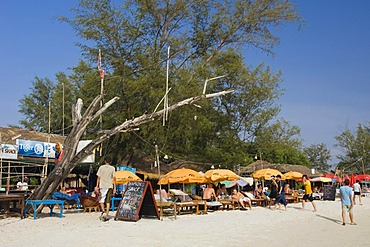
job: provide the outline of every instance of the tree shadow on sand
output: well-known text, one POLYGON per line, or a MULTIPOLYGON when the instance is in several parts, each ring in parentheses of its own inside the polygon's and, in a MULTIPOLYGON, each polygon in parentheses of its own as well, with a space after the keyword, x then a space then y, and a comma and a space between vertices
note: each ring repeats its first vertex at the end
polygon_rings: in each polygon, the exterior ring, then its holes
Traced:
POLYGON ((321 218, 324 219, 331 221, 337 224, 342 224, 342 221, 340 220, 330 218, 325 216, 319 215, 317 214, 316 216, 321 218))

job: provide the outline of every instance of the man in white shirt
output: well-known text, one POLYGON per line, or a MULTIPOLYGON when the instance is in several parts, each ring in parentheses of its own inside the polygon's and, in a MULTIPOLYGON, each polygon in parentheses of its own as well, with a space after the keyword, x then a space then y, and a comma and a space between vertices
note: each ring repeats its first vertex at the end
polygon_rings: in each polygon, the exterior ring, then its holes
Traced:
POLYGON ((100 198, 99 202, 101 206, 102 212, 100 218, 103 222, 108 220, 110 206, 110 202, 112 195, 116 193, 116 186, 115 169, 111 164, 111 160, 108 156, 105 159, 105 164, 99 167, 97 174, 97 182, 95 190, 100 192, 100 198), (104 216, 104 211, 106 212, 106 216, 104 216))
POLYGON ((354 206, 356 203, 356 197, 360 198, 359 199, 359 204, 362 205, 361 196, 362 196, 361 193, 361 187, 359 183, 359 179, 358 181, 357 179, 355 184, 353 184, 354 196, 354 206))

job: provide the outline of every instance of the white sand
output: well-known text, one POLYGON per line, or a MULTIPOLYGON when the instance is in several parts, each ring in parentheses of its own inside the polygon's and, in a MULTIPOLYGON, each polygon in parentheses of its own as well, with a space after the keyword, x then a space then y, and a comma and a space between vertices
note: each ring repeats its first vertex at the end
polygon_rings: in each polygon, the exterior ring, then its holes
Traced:
MULTIPOLYGON (((164 217, 163 221, 153 219, 143 218, 136 222, 116 221, 112 218, 116 213, 110 212, 111 219, 107 222, 101 222, 98 218, 100 213, 83 213, 78 210, 65 210, 62 219, 55 215, 51 217, 47 214, 40 214, 35 221, 32 216, 22 220, 18 217, 12 217, 0 220, 0 246, 99 246, 272 246, 276 247, 283 246, 370 246, 370 198, 363 198, 363 206, 356 205, 354 209, 355 220, 358 225, 354 226, 350 225, 342 226, 341 215, 341 208, 339 200, 333 201, 315 201, 319 212, 312 212, 312 205, 307 202, 305 211, 301 211, 301 204, 289 204, 287 211, 280 210, 272 211, 266 208, 256 207, 247 211, 221 211, 211 212, 205 215, 179 215, 175 221, 171 216, 164 217)), ((49 211, 46 207, 45 212, 49 211)))

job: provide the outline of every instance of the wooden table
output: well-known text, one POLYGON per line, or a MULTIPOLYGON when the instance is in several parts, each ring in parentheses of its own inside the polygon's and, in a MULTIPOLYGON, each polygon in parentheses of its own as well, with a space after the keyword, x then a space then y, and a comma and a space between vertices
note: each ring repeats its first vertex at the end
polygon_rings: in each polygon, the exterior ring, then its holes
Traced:
POLYGON ((2 201, 6 201, 7 203, 7 207, 6 212, 10 211, 9 210, 9 203, 12 201, 16 201, 20 202, 20 211, 21 209, 20 215, 22 220, 24 217, 24 204, 25 198, 24 194, 19 195, 15 194, 10 194, 6 195, 2 194, 0 196, 0 202, 2 201))

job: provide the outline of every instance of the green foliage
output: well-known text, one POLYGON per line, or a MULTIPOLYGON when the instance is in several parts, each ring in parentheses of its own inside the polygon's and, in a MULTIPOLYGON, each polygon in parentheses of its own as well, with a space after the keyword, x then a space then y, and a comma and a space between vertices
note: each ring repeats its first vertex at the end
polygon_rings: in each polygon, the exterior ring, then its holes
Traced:
POLYGON ((331 166, 328 164, 328 160, 330 160, 331 156, 330 157, 330 152, 324 143, 319 143, 321 144, 313 144, 308 147, 304 148, 304 152, 307 156, 313 168, 323 170, 329 170, 331 166))
POLYGON ((31 178, 30 179, 30 183, 29 183, 31 186, 38 185, 38 179, 33 177, 31 178))
MULTIPOLYGON (((79 44, 87 61, 96 61, 99 48, 102 52, 102 66, 106 72, 104 80, 104 102, 115 96, 120 97, 120 101, 111 106, 103 118, 103 129, 110 129, 128 119, 153 112, 165 93, 167 49, 170 45, 169 96, 169 104, 194 96, 202 94, 204 83, 207 79, 219 76, 224 77, 208 81, 206 93, 211 93, 233 88, 235 93, 223 97, 200 102, 198 106, 185 106, 171 113, 164 127, 161 119, 155 119, 150 123, 140 127, 140 131, 113 136, 104 147, 104 152, 113 154, 118 160, 129 159, 132 155, 141 156, 154 155, 154 143, 158 144, 162 153, 178 159, 217 163, 226 166, 249 163, 251 154, 260 149, 267 153, 270 160, 293 161, 301 164, 306 162, 299 151, 300 141, 292 138, 299 133, 299 128, 280 123, 270 124, 277 115, 280 107, 274 104, 283 91, 279 88, 281 72, 273 73, 269 67, 262 64, 255 67, 248 66, 245 62, 248 52, 247 47, 259 49, 271 54, 280 40, 272 33, 271 28, 282 24, 300 21, 299 17, 292 4, 286 0, 272 1, 268 0, 248 1, 207 1, 203 0, 189 1, 170 1, 166 0, 138 1, 128 0, 116 5, 107 0, 80 0, 78 8, 73 9, 74 16, 70 19, 65 17, 59 18, 73 27, 78 37, 87 41, 79 44), (279 136, 273 131, 279 129, 279 136)), ((61 99, 60 82, 70 83, 68 97, 67 109, 79 98, 83 99, 85 108, 100 91, 100 83, 99 72, 86 62, 80 62, 69 76, 58 74, 56 86, 50 83, 49 91, 45 90, 53 101, 53 107, 58 114, 53 113, 52 130, 57 131, 61 129, 60 106, 61 99)), ((27 118, 21 123, 28 128, 37 127, 45 132, 45 116, 39 111, 34 113, 27 108, 34 103, 24 100, 20 103, 26 108, 22 112, 27 118), (42 120, 29 121, 38 115, 43 116, 42 120)), ((100 125, 97 121, 89 126, 85 138, 95 138, 100 125)), ((35 93, 45 94, 38 88, 34 87, 35 93)), ((66 119, 68 127, 72 119, 66 119)))
POLYGON ((365 173, 369 171, 370 169, 370 122, 366 125, 359 124, 355 132, 353 132, 347 128, 339 135, 335 137, 337 142, 336 146, 341 149, 343 154, 337 155, 337 157, 340 161, 337 167, 341 169, 345 168, 347 172, 365 173))

